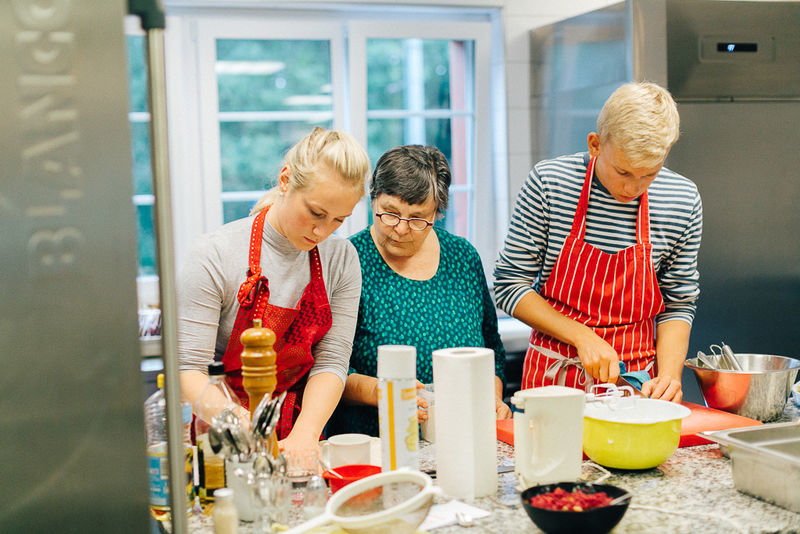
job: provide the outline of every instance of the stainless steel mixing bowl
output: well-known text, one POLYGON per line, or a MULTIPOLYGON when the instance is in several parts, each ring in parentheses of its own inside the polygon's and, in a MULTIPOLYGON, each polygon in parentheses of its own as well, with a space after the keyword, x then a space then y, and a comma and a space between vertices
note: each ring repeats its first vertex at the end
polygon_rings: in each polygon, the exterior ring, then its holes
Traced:
POLYGON ((697 358, 686 359, 685 365, 694 372, 706 403, 709 407, 722 410, 765 422, 775 420, 781 415, 800 367, 800 360, 777 355, 736 353, 736 357, 742 367, 742 371, 715 369, 709 369, 699 364, 697 358))

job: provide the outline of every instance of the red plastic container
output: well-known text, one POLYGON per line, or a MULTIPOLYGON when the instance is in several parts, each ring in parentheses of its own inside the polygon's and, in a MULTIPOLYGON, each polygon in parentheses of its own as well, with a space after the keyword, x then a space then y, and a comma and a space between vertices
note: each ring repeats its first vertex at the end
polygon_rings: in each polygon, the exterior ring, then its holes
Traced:
POLYGON ((380 466, 353 464, 336 467, 334 470, 344 478, 340 478, 328 471, 324 471, 322 475, 324 479, 328 480, 332 493, 334 493, 343 487, 351 483, 369 476, 383 472, 380 466))

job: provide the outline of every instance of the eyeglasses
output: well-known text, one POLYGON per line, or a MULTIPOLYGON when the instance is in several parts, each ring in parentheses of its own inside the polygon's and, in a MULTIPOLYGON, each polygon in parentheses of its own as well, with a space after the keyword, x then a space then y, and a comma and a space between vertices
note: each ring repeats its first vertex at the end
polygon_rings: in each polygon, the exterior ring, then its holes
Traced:
POLYGON ((392 213, 375 213, 375 216, 379 218, 383 224, 393 227, 398 225, 402 221, 406 221, 410 229, 416 231, 422 231, 435 223, 422 218, 404 218, 392 213))

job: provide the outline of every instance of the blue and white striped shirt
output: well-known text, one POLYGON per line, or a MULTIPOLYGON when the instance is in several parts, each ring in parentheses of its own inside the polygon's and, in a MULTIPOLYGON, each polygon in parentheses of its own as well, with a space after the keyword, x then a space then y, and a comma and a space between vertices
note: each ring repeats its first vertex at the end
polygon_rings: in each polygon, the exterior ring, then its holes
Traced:
MULTIPOLYGON (((504 246, 496 263, 494 289, 498 307, 511 315, 519 302, 528 292, 539 291, 551 273, 571 228, 589 160, 589 153, 578 153, 537 163, 530 173, 517 198, 504 246)), ((696 185, 688 179, 663 167, 648 190, 653 263, 666 308, 657 318, 657 323, 677 319, 691 323, 694 317, 699 290, 697 259, 702 234, 702 204, 696 185)), ((639 200, 628 203, 616 201, 595 177, 592 183, 586 225, 585 241, 606 253, 615 253, 636 243, 636 224, 639 200)))

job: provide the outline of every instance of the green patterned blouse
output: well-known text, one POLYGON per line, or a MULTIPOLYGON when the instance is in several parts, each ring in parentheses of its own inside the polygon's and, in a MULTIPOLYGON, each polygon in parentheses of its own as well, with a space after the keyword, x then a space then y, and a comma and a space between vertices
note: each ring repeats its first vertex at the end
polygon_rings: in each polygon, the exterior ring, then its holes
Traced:
MULTIPOLYGON (((363 286, 349 372, 373 376, 377 374, 377 348, 381 345, 411 345, 417 348, 417 379, 424 383, 433 383, 432 352, 441 348, 460 347, 486 347, 495 350, 495 374, 504 380, 505 352, 498 333, 496 310, 488 289, 479 255, 469 241, 434 227, 441 247, 439 268, 431 279, 423 281, 411 280, 396 273, 386 264, 375 245, 367 228, 350 238, 358 253, 362 270, 363 286)), ((377 407, 348 405, 342 401, 328 424, 328 435, 350 432, 363 433, 375 436, 379 434, 377 407)))

